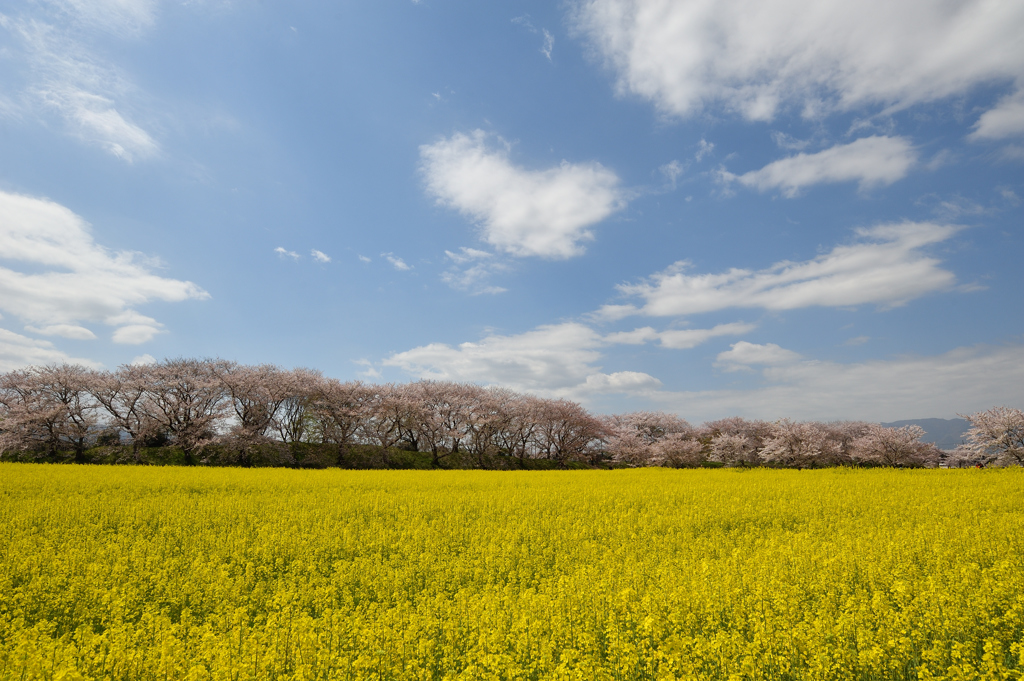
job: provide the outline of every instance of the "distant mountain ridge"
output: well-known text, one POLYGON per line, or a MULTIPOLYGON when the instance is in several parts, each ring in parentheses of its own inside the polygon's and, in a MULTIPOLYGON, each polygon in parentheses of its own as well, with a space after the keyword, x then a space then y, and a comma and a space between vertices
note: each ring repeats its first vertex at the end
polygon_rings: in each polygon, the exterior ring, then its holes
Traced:
POLYGON ((925 435, 921 438, 923 442, 933 443, 941 450, 953 450, 965 440, 965 434, 970 427, 970 423, 965 419, 960 418, 948 419, 930 418, 928 419, 905 420, 880 424, 886 427, 901 427, 911 425, 919 426, 925 431, 925 435))

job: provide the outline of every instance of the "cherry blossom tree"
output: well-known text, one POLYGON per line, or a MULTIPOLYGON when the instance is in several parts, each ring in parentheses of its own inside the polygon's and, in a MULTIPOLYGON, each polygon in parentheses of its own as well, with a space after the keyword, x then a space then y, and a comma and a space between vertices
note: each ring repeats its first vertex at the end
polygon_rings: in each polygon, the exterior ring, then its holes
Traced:
POLYGON ((709 460, 732 466, 746 467, 759 465, 761 461, 758 455, 757 441, 750 436, 740 433, 721 432, 711 438, 709 460))
POLYGON ((652 452, 652 461, 658 465, 677 468, 687 468, 700 467, 707 461, 706 446, 694 436, 695 432, 689 433, 670 433, 653 445, 652 452))
POLYGON ((797 422, 787 419, 782 419, 773 423, 770 434, 760 451, 760 457, 763 462, 798 468, 813 467, 821 460, 822 454, 826 451, 827 431, 823 425, 815 422, 797 422))
POLYGON ((136 463, 140 463, 140 448, 147 437, 151 437, 159 432, 159 425, 146 411, 146 400, 149 390, 149 372, 144 366, 130 365, 122 365, 112 372, 94 372, 90 382, 90 392, 102 409, 109 422, 117 432, 119 441, 122 433, 128 437, 132 448, 132 456, 136 463))
POLYGON ((699 449, 685 442, 691 441, 694 432, 692 426, 678 416, 662 412, 643 411, 606 417, 605 424, 608 431, 607 448, 614 461, 632 466, 663 465, 670 459, 680 464, 685 460, 692 460, 699 449))
POLYGON ((214 362, 194 359, 171 359, 155 364, 139 367, 140 377, 146 384, 146 394, 140 406, 146 418, 169 435, 173 443, 182 449, 187 464, 192 465, 197 462, 196 457, 204 447, 214 441, 223 425, 222 421, 228 408, 226 391, 214 368, 214 362))
POLYGON ((855 461, 855 442, 866 435, 870 424, 862 421, 838 421, 822 424, 825 436, 822 442, 821 464, 828 466, 838 466, 853 465, 855 461))
POLYGON ((412 409, 410 397, 407 392, 392 384, 367 386, 367 395, 365 403, 365 417, 362 423, 361 432, 365 441, 380 448, 385 462, 389 462, 389 450, 400 442, 404 437, 412 409))
POLYGON ((459 452, 464 441, 469 437, 472 415, 472 404, 482 389, 476 386, 442 381, 420 381, 412 385, 411 393, 413 401, 412 411, 419 443, 432 454, 433 466, 439 466, 442 459, 459 452))
POLYGON ((853 443, 855 458, 858 462, 891 467, 917 467, 938 464, 940 453, 934 445, 919 441, 925 432, 921 427, 912 425, 895 428, 887 428, 877 424, 869 424, 866 434, 859 438, 853 443))
POLYGON ((336 463, 343 464, 345 455, 360 433, 367 417, 367 403, 372 391, 358 381, 344 383, 334 379, 326 379, 320 386, 313 403, 316 427, 322 443, 337 445, 336 463))
POLYGON ((603 440, 608 434, 606 426, 577 403, 565 399, 545 401, 540 416, 537 432, 539 446, 547 458, 556 460, 563 465, 568 461, 591 457, 594 453, 594 446, 603 440))
POLYGON ((545 406, 545 400, 531 395, 521 395, 505 390, 502 397, 502 407, 505 417, 501 427, 495 435, 498 447, 519 461, 520 467, 525 467, 525 460, 535 455, 537 448, 537 434, 540 422, 545 406))
POLYGON ((78 365, 54 364, 5 374, 0 380, 0 409, 2 416, 0 427, 0 450, 43 450, 53 458, 66 449, 73 451, 75 461, 83 461, 84 453, 97 426, 96 404, 91 398, 89 390, 92 372, 78 365))
POLYGON ((223 386, 234 417, 230 435, 234 445, 238 447, 239 463, 246 466, 252 464, 251 447, 270 440, 269 435, 274 428, 277 415, 284 405, 294 394, 294 386, 290 374, 273 365, 266 364, 256 366, 240 365, 234 362, 216 361, 211 367, 223 386))
POLYGON ((271 427, 281 441, 287 443, 306 442, 317 429, 315 405, 318 397, 324 390, 325 380, 319 371, 300 368, 279 375, 279 379, 287 386, 287 395, 282 401, 272 419, 271 427))
POLYGON ((967 439, 962 449, 988 463, 999 465, 1024 465, 1024 410, 1002 406, 964 416, 970 423, 971 427, 966 433, 967 439))
POLYGON ((705 423, 701 429, 701 439, 708 443, 710 451, 709 460, 718 462, 731 466, 747 467, 760 465, 761 461, 759 453, 767 439, 771 437, 772 423, 756 420, 751 421, 738 417, 734 417, 705 423))

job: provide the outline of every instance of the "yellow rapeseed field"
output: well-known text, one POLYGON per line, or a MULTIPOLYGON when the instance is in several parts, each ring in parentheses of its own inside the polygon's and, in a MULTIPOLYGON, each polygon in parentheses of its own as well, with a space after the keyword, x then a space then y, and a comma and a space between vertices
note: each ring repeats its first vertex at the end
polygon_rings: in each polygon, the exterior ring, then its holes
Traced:
POLYGON ((0 679, 33 679, 1017 679, 1024 662, 1024 471, 762 470, 639 470, 542 472, 378 472, 86 467, 0 464, 0 679))

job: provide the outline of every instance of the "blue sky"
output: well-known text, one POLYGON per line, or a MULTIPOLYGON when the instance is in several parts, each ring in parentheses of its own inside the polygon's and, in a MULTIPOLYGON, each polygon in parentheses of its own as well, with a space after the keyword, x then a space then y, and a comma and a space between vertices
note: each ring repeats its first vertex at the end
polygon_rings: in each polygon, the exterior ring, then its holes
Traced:
POLYGON ((314 367, 343 380, 402 381, 431 378, 493 384, 580 401, 600 413, 662 408, 694 421, 726 416, 893 419, 941 417, 1024 400, 1024 40, 1024 4, 1012 2, 793 2, 626 0, 482 3, 437 0, 315 3, 124 0, 0 1, 0 370, 70 360, 104 367, 171 356, 219 356, 245 362, 314 367))

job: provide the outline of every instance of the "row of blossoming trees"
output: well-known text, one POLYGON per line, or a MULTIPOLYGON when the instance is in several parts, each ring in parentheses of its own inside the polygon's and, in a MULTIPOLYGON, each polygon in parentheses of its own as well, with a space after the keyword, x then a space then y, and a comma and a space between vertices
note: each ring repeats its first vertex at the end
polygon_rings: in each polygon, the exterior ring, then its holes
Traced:
POLYGON ((308 369, 284 370, 270 365, 250 366, 222 360, 175 359, 148 365, 125 365, 109 373, 66 364, 36 367, 0 375, 0 459, 96 461, 90 452, 107 452, 105 460, 141 463, 154 448, 173 448, 186 463, 305 465, 350 465, 354 453, 372 451, 377 465, 390 466, 401 452, 420 452, 434 466, 510 467, 541 459, 560 465, 571 463, 696 467, 701 465, 807 467, 847 465, 920 466, 1024 463, 1024 412, 1003 407, 972 415, 965 445, 950 455, 920 441, 923 431, 919 427, 889 428, 863 422, 767 422, 732 418, 693 426, 676 416, 652 411, 598 418, 573 401, 544 399, 504 389, 449 382, 424 381, 401 385, 342 382, 308 369))

